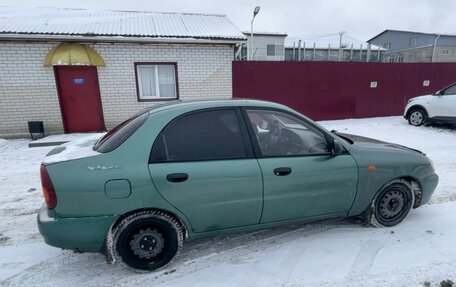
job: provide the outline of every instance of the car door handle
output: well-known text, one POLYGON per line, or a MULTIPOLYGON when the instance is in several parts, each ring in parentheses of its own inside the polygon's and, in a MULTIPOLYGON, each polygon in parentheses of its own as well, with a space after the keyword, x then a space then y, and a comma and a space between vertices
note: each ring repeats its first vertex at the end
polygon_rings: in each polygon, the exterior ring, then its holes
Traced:
POLYGON ((292 169, 288 167, 278 167, 280 168, 275 168, 273 171, 274 174, 278 176, 284 176, 289 175, 292 171, 292 169))
POLYGON ((171 173, 173 174, 168 174, 166 177, 169 182, 183 182, 187 180, 188 178, 188 174, 186 173, 171 173))

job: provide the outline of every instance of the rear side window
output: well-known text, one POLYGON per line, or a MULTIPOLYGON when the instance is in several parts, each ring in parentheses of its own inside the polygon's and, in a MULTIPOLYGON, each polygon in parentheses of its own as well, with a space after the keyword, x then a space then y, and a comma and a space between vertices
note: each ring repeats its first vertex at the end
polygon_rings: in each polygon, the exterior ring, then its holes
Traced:
POLYGON ((202 160, 215 160, 244 158, 247 156, 240 124, 235 110, 218 110, 216 111, 204 111, 184 116, 173 121, 159 134, 153 146, 150 158, 150 162, 195 161, 202 160))
POLYGON ((103 137, 98 141, 94 148, 97 151, 103 153, 109 152, 115 149, 128 139, 146 120, 149 114, 148 111, 146 111, 127 120, 121 123, 112 129, 103 137))

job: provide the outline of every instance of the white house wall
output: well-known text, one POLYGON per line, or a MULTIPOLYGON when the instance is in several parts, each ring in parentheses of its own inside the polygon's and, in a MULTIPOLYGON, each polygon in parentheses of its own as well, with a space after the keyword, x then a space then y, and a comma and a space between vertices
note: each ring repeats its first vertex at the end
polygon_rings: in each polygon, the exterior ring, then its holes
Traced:
POLYGON ((0 137, 26 135, 28 131, 27 121, 39 120, 44 121, 46 131, 63 131, 63 129, 53 68, 43 68, 43 61, 46 54, 54 45, 47 43, 38 43, 32 44, 22 43, 0 42, 0 137))
MULTIPOLYGON (((125 119, 140 109, 158 102, 138 102, 135 78, 134 62, 177 62, 179 99, 228 98, 232 97, 232 84, 231 63, 234 53, 230 45, 165 44, 102 44, 87 44, 100 54, 106 62, 106 67, 97 67, 104 117, 106 126, 110 128, 120 121, 125 119)), ((0 137, 11 137, 24 136, 28 134, 27 121, 43 121, 47 133, 63 133, 63 127, 53 68, 49 67, 43 67, 43 61, 48 51, 60 43, 38 43, 0 42, 0 137)))
MULTIPOLYGON (((254 60, 280 61, 284 61, 284 42, 285 37, 269 36, 254 35, 253 39, 254 53, 254 60), (275 56, 267 56, 267 45, 275 45, 275 56)), ((249 41, 251 38, 249 35, 248 37, 249 41)))

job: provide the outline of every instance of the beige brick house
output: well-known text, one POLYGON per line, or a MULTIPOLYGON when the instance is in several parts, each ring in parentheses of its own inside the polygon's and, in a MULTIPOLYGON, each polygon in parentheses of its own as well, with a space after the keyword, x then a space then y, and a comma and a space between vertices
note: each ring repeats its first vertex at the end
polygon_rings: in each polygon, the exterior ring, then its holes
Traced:
POLYGON ((235 46, 244 41, 245 37, 226 16, 218 15, 109 11, 97 11, 49 8, 27 9, 0 7, 0 137, 15 137, 28 135, 27 121, 43 121, 46 133, 98 131, 109 128, 144 107, 161 102, 178 99, 228 98, 232 96, 231 62, 234 57, 235 46))

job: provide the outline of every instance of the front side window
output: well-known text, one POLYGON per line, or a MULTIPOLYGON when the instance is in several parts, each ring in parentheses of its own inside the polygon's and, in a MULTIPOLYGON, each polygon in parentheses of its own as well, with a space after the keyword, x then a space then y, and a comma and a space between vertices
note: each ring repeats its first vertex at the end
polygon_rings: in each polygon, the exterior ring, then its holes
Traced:
POLYGON ((177 99, 176 70, 176 64, 136 64, 136 71, 138 95, 138 100, 162 100, 177 99))
POLYGON ((267 110, 246 110, 253 130, 257 139, 261 152, 263 156, 287 156, 308 155, 323 154, 328 153, 327 146, 327 142, 323 133, 300 119, 282 112, 267 110))
POLYGON ((213 160, 234 159, 245 158, 247 154, 240 125, 237 114, 235 110, 217 110, 215 111, 203 111, 181 117, 171 122, 159 135, 155 141, 151 153, 150 162, 165 162, 188 161, 213 160))

